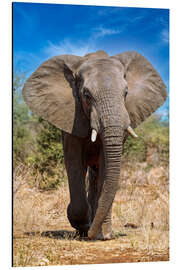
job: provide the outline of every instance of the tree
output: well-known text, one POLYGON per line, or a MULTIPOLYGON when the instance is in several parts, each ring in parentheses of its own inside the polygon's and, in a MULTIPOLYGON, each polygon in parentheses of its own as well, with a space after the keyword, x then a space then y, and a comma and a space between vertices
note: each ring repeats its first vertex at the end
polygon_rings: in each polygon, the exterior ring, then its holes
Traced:
POLYGON ((16 166, 18 162, 24 162, 28 155, 28 146, 31 141, 31 137, 28 129, 26 125, 26 124, 30 119, 31 117, 30 112, 28 108, 23 99, 21 92, 25 78, 24 74, 17 74, 15 73, 13 77, 13 162, 14 166, 16 166))

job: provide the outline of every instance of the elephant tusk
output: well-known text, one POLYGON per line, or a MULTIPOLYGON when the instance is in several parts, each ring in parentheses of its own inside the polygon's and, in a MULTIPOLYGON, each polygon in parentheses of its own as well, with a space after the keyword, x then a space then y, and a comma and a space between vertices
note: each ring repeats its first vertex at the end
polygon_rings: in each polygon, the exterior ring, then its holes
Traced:
POLYGON ((93 142, 97 141, 96 140, 97 135, 97 131, 94 129, 92 129, 91 140, 93 142))
POLYGON ((132 128, 129 126, 127 129, 128 133, 133 137, 136 138, 138 137, 132 128))

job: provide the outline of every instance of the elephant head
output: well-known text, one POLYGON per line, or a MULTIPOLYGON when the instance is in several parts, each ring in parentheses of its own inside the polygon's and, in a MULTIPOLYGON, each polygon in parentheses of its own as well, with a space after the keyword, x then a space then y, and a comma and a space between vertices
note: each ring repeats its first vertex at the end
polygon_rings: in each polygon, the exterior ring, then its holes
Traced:
POLYGON ((166 98, 166 88, 158 73, 146 59, 141 55, 135 52, 126 52, 110 57, 103 50, 98 52, 86 55, 83 57, 71 55, 63 55, 54 57, 45 62, 33 73, 24 86, 23 93, 25 100, 33 112, 47 120, 62 130, 75 136, 82 137, 90 137, 93 143, 96 139, 96 135, 100 136, 103 147, 105 159, 105 178, 95 217, 88 233, 89 238, 95 238, 98 233, 105 218, 113 202, 117 188, 120 171, 120 165, 123 142, 125 135, 128 131, 135 137, 133 129, 144 120, 161 105, 162 105, 166 98))

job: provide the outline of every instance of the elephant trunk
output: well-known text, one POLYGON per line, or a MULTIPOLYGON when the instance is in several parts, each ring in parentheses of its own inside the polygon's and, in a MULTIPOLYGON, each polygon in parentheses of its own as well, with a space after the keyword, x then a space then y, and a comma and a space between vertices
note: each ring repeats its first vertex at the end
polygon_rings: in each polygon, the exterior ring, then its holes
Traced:
POLYGON ((88 238, 92 239, 96 237, 100 230, 103 222, 109 211, 112 205, 118 186, 119 179, 120 173, 120 164, 122 152, 123 130, 119 127, 110 127, 106 128, 102 134, 102 138, 105 158, 105 178, 100 198, 99 199, 98 206, 95 217, 88 233, 88 238))

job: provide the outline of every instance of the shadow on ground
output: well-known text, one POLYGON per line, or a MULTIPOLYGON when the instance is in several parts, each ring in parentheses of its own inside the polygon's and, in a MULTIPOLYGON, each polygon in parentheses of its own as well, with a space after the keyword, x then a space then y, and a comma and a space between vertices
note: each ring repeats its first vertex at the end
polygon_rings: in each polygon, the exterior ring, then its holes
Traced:
MULTIPOLYGON (((86 241, 90 241, 87 236, 80 236, 78 232, 77 231, 59 230, 55 230, 57 231, 53 231, 35 232, 25 232, 24 235, 29 236, 36 236, 47 237, 52 239, 67 240, 71 240, 86 241)), ((118 238, 123 236, 127 236, 127 234, 119 232, 115 232, 117 233, 113 233, 112 238, 113 239, 118 238)))
POLYGON ((77 238, 78 236, 77 232, 76 231, 60 230, 55 230, 57 231, 52 231, 36 232, 25 232, 24 235, 29 236, 38 236, 51 238, 55 239, 68 240, 73 240, 77 238))

